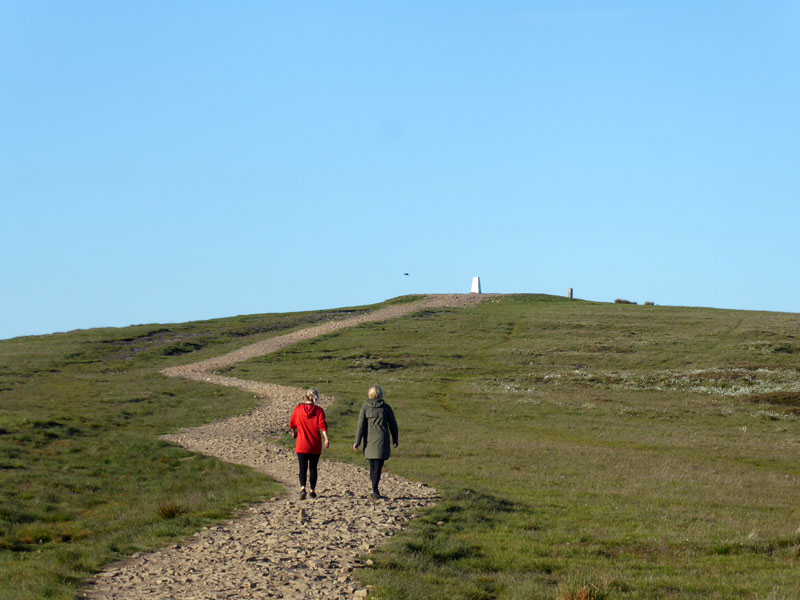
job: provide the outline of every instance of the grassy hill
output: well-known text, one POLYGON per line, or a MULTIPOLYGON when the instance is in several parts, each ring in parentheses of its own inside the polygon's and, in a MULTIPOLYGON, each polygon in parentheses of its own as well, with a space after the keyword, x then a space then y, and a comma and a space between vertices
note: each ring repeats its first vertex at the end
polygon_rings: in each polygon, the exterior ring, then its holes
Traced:
POLYGON ((370 383, 380 382, 401 423, 401 450, 388 464, 389 469, 444 488, 448 500, 380 555, 368 579, 395 598, 552 598, 593 585, 613 598, 800 598, 796 561, 800 552, 800 423, 800 315, 573 302, 546 296, 509 296, 466 310, 444 310, 342 332, 234 367, 233 375, 297 385, 315 384, 338 399, 331 416, 335 456, 347 460, 356 413, 370 383))
POLYGON ((167 378, 158 373, 163 368, 221 354, 254 341, 357 312, 358 309, 241 317, 175 325, 146 325, 117 329, 97 329, 0 341, 0 599, 73 598, 82 581, 106 563, 133 553, 154 549, 232 514, 238 507, 271 496, 279 490, 268 478, 249 470, 192 454, 158 440, 162 434, 248 411, 258 401, 244 392, 167 378))
MULTIPOLYGON (((361 462, 351 447, 356 414, 370 383, 381 383, 401 426, 401 446, 386 468, 442 488, 445 501, 385 547, 365 575, 381 595, 394 598, 567 599, 590 589, 596 598, 800 598, 797 561, 800 556, 800 315, 580 302, 539 295, 516 295, 493 299, 473 308, 428 311, 390 322, 369 324, 291 347, 226 371, 240 377, 300 386, 314 385, 338 400, 329 414, 333 457, 361 462)), ((0 341, 0 598, 66 597, 81 578, 107 560, 159 544, 274 491, 264 478, 239 468, 192 455, 156 440, 161 433, 249 409, 254 399, 241 392, 162 378, 157 369, 200 359, 331 316, 324 312, 258 316, 180 325, 91 331, 0 341)))

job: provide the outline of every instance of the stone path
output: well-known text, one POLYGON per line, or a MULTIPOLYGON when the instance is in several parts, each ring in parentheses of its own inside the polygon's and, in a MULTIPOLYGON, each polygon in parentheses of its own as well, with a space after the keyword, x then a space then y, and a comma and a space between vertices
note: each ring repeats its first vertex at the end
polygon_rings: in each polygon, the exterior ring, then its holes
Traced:
MULTIPOLYGON (((353 571, 364 566, 361 559, 407 523, 419 509, 432 505, 437 499, 437 490, 385 472, 380 485, 385 500, 370 501, 367 495, 370 490, 368 472, 361 467, 326 460, 324 452, 319 468, 318 499, 298 500, 297 464, 294 452, 267 442, 266 438, 285 432, 293 408, 302 399, 303 389, 218 376, 213 371, 278 350, 292 344, 366 322, 384 321, 429 308, 471 306, 490 295, 431 295, 421 300, 380 309, 366 314, 324 324, 265 340, 219 357, 162 371, 166 375, 240 388, 261 396, 265 402, 250 413, 164 437, 188 449, 260 470, 287 486, 291 492, 250 507, 242 517, 204 530, 174 546, 114 564, 90 582, 80 597, 95 600, 181 599, 186 600, 296 598, 356 598, 368 596, 368 590, 359 587, 353 571)), ((330 443, 352 445, 351 439, 332 439, 330 443)), ((330 407, 331 399, 323 396, 320 405, 330 407)))

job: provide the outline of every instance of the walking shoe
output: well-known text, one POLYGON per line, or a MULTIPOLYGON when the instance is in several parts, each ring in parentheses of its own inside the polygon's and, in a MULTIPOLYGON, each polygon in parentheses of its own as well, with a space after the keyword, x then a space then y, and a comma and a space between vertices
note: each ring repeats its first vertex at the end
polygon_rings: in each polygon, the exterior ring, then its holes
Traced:
POLYGON ((314 499, 317 498, 317 495, 315 491, 311 491, 309 495, 310 497, 310 498, 314 499))
POLYGON ((382 497, 378 490, 373 490, 370 494, 370 498, 374 500, 377 500, 381 498, 382 497))
POLYGON ((306 497, 306 491, 304 488, 302 491, 301 489, 299 496, 300 500, 304 500, 306 497))

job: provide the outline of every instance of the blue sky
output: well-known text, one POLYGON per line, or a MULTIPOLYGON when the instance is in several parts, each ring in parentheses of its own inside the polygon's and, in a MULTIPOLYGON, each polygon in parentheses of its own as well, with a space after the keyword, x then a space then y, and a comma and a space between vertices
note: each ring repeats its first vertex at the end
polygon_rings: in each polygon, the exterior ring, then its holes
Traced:
POLYGON ((796 2, 264 2, 61 2, 0 0, 0 256, 0 338, 86 328, 359 305, 413 292, 468 292, 476 274, 487 292, 540 292, 604 301, 620 298, 662 304, 800 312, 800 280, 796 277, 800 215, 800 77, 800 10, 796 2))

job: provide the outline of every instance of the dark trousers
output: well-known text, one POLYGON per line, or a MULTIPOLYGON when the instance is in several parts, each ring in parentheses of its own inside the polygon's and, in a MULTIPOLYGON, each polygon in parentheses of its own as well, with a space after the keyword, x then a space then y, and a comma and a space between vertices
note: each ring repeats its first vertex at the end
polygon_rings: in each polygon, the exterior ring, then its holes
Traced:
POLYGON ((378 491, 378 488, 381 476, 382 468, 384 464, 384 459, 368 459, 370 467, 370 477, 372 485, 374 491, 378 491))
POLYGON ((302 487, 306 487, 307 472, 310 471, 308 474, 310 479, 310 488, 315 491, 317 480, 318 472, 317 468, 320 457, 320 454, 312 454, 298 453, 297 455, 299 463, 299 482, 302 487))

